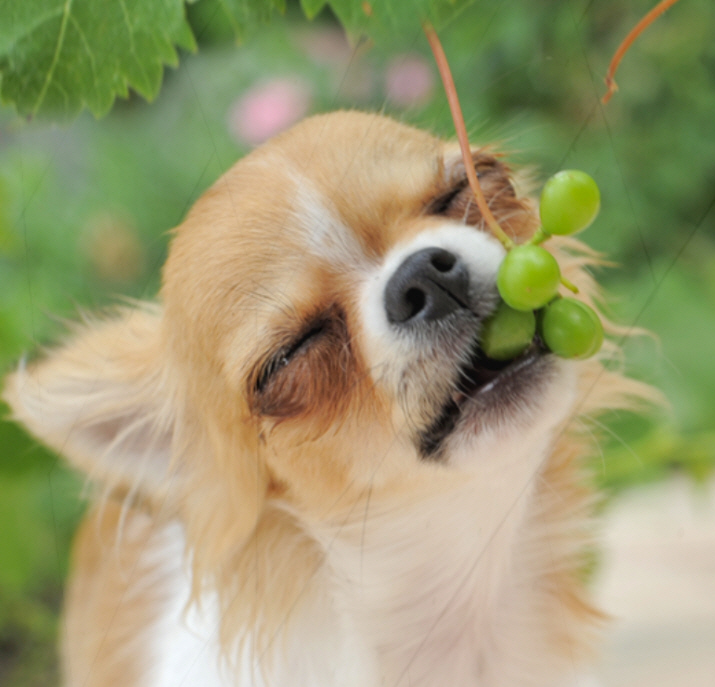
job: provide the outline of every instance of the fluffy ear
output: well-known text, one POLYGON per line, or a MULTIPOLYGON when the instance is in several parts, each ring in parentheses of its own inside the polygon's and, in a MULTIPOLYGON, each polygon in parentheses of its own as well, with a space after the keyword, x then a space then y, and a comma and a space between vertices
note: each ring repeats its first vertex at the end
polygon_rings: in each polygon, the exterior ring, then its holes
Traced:
POLYGON ((85 324, 65 346, 51 352, 42 360, 27 367, 22 367, 7 379, 4 397, 12 409, 14 417, 51 448, 68 458, 72 464, 84 471, 94 480, 130 491, 137 489, 146 494, 157 494, 167 476, 170 460, 173 426, 172 393, 168 386, 160 333, 160 312, 158 307, 124 310, 109 321, 85 324))

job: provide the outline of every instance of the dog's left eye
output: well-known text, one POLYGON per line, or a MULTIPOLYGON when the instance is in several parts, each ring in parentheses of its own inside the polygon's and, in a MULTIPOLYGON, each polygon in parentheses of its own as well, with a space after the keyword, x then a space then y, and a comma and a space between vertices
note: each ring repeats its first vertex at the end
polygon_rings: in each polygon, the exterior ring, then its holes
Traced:
MULTIPOLYGON (((496 156, 480 151, 473 153, 474 166, 481 188, 493 212, 509 216, 520 207, 515 207, 515 193, 510 178, 508 169, 496 156)), ((478 224, 482 218, 467 180, 465 171, 460 160, 449 173, 449 187, 429 203, 426 209, 429 214, 448 217, 472 225, 478 224)))
POLYGON ((447 192, 439 196, 432 201, 428 207, 428 213, 434 215, 443 215, 452 216, 454 207, 461 195, 468 186, 468 183, 466 179, 457 183, 447 192))

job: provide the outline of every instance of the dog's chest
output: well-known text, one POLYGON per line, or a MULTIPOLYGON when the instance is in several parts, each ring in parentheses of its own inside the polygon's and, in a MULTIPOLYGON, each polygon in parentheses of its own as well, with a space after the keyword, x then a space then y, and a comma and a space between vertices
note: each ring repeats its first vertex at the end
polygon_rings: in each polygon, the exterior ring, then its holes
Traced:
MULTIPOLYGON (((376 687, 386 685, 420 687, 448 684, 452 687, 502 687, 526 684, 552 687, 552 683, 534 678, 525 684, 494 675, 493 663, 521 662, 530 651, 522 631, 533 619, 513 613, 513 607, 524 607, 511 586, 512 545, 522 516, 514 509, 498 524, 440 517, 426 510, 422 519, 413 515, 410 526, 395 520, 380 538, 381 523, 368 519, 354 529, 350 525, 330 541, 326 574, 287 615, 282 635, 262 654, 253 649, 250 628, 242 653, 230 668, 220 654, 218 604, 205 598, 200 610, 189 605, 191 583, 180 555, 167 561, 172 595, 142 643, 152 668, 147 685, 154 687, 199 684, 203 687, 376 687)), ((558 683, 558 687, 572 687, 573 683, 558 683)))
POLYGON ((447 497, 429 500, 402 512, 376 507, 374 513, 323 538, 333 572, 335 609, 346 628, 354 637, 351 645, 367 647, 374 657, 378 673, 375 684, 425 686, 448 683, 453 687, 479 687, 492 685, 485 676, 490 651, 504 640, 505 629, 500 625, 512 622, 506 606, 516 602, 513 579, 513 550, 528 499, 504 499, 509 506, 488 509, 476 501, 472 492, 467 489, 447 497))

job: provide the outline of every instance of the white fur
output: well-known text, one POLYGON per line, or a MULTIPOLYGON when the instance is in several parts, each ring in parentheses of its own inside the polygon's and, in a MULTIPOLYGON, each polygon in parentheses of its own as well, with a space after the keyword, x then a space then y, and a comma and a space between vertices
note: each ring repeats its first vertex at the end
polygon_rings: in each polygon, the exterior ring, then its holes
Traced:
POLYGON ((230 667, 221 650, 218 633, 219 615, 217 599, 207 594, 197 603, 191 603, 191 577, 185 561, 186 541, 180 524, 172 523, 159 535, 163 545, 149 555, 161 559, 156 574, 162 578, 166 597, 161 613, 153 625, 145 629, 145 637, 139 644, 149 653, 146 663, 152 667, 146 678, 146 685, 153 687, 292 687, 362 687, 377 684, 373 658, 363 647, 355 630, 344 626, 325 595, 306 598, 294 630, 278 640, 281 646, 260 656, 254 651, 250 633, 242 638, 243 644, 239 658, 230 667))
POLYGON ((338 270, 350 269, 354 270, 365 262, 365 256, 363 250, 352 231, 339 217, 337 210, 331 206, 327 199, 318 192, 307 178, 295 174, 294 205, 293 217, 296 227, 304 237, 304 242, 310 255, 338 270))
MULTIPOLYGON (((190 578, 184 562, 184 554, 186 543, 181 527, 176 523, 166 528, 163 539, 167 542, 164 553, 163 572, 167 578, 166 585, 170 592, 163 612, 147 633, 150 649, 150 660, 153 667, 150 684, 156 687, 173 687, 197 685, 204 687, 226 687, 232 684, 221 671, 218 637, 218 611, 215 601, 205 599, 201 606, 189 605, 191 589, 190 578)), ((241 683, 262 687, 260 680, 248 673, 241 677, 241 683)))

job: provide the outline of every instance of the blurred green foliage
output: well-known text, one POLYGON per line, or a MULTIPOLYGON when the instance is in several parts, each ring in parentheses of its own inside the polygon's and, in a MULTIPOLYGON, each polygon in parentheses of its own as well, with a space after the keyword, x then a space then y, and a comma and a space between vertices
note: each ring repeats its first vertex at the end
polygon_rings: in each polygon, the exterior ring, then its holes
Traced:
MULTIPOLYGON (((571 0, 561 3, 479 0, 441 33, 474 141, 501 141, 515 162, 534 166, 541 180, 564 166, 585 169, 598 180, 604 201, 601 216, 583 238, 620 266, 597 275, 613 296, 613 314, 623 323, 652 330, 657 336, 636 338, 625 345, 628 371, 662 388, 672 405, 652 421, 615 413, 602 429, 609 440, 595 467, 602 485, 614 489, 662 477, 675 467, 702 478, 715 466, 715 366, 712 361, 715 321, 715 8, 711 0, 689 0, 679 3, 644 34, 625 59, 617 78, 621 89, 605 109, 599 104, 607 64, 620 39, 653 4, 646 0, 571 0)), ((62 319, 115 302, 119 296, 152 297, 156 292, 170 231, 204 189, 248 149, 232 132, 236 106, 252 86, 277 76, 307 84, 312 113, 348 106, 383 111, 441 134, 452 135, 451 121, 439 83, 425 103, 406 108, 385 97, 386 73, 406 55, 420 55, 436 75, 422 34, 395 35, 391 48, 346 50, 334 23, 324 14, 311 24, 295 12, 235 47, 213 0, 190 5, 189 17, 200 45, 198 55, 183 55, 179 69, 167 73, 161 96, 151 106, 133 96, 99 123, 84 115, 68 127, 25 121, 0 110, 0 371, 63 334, 62 319)), ((0 683, 9 687, 56 684, 54 641, 71 531, 80 513, 81 481, 10 422, 1 423, 0 434, 0 683)))

